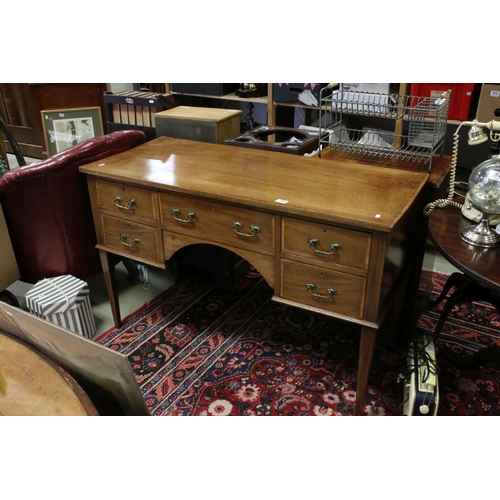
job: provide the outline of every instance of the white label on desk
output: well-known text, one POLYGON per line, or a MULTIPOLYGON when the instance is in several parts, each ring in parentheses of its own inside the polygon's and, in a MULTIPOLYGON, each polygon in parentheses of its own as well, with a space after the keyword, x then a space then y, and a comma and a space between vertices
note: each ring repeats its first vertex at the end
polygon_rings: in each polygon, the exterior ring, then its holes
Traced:
POLYGON ((290 201, 287 200, 281 199, 276 199, 275 202, 278 203, 282 204, 286 204, 290 201))

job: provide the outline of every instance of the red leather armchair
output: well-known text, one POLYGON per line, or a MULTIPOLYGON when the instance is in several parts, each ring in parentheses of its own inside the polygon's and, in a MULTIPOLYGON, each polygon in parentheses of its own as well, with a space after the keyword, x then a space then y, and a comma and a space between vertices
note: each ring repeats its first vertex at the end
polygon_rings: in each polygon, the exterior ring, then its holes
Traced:
POLYGON ((144 132, 132 130, 124 130, 87 140, 43 161, 14 169, 0 177, 0 198, 22 281, 28 283, 35 283, 41 279, 66 274, 70 274, 84 280, 102 272, 99 254, 95 248, 96 238, 86 179, 85 175, 78 171, 79 166, 108 157, 137 146, 146 141, 144 132))

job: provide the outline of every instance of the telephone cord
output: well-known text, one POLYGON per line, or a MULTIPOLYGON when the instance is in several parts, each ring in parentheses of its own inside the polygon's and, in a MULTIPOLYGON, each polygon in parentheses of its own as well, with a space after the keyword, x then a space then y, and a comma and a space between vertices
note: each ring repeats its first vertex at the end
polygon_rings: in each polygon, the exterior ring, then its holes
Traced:
POLYGON ((432 212, 435 208, 443 208, 447 206, 453 206, 460 209, 463 205, 457 202, 453 201, 453 199, 456 195, 454 187, 455 187, 456 167, 458 157, 459 135, 459 131, 463 124, 460 124, 453 136, 453 146, 449 185, 448 196, 446 199, 438 199, 426 205, 423 210, 423 214, 426 216, 430 216, 432 212))

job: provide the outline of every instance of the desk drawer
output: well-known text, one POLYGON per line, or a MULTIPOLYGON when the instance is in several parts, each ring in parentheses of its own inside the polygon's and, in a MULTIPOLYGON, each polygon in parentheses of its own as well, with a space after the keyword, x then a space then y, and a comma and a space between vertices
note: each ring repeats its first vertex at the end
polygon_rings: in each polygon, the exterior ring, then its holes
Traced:
POLYGON ((284 217, 282 221, 282 251, 293 254, 312 258, 324 263, 335 264, 365 271, 368 269, 371 237, 369 233, 326 224, 314 223, 288 217, 284 217))
POLYGON ((159 249, 158 232, 156 228, 134 223, 119 218, 103 215, 101 217, 104 241, 103 244, 111 250, 115 250, 121 253, 126 252, 132 259, 136 259, 156 262, 161 263, 159 249))
POLYGON ((100 180, 96 180, 96 186, 99 208, 115 212, 118 216, 133 217, 153 222, 155 221, 155 205, 153 192, 150 190, 118 183, 100 180))
POLYGON ((267 213, 204 200, 200 199, 165 193, 159 193, 161 220, 162 224, 173 230, 179 230, 184 233, 210 239, 221 239, 227 244, 242 243, 246 245, 267 249, 274 249, 274 242, 275 220, 273 215, 267 213))
POLYGON ((324 269, 318 267, 294 262, 283 259, 281 263, 281 285, 280 296, 285 299, 291 300, 301 304, 313 306, 355 318, 361 318, 363 313, 366 283, 364 278, 324 269), (330 294, 329 289, 333 290, 330 294))

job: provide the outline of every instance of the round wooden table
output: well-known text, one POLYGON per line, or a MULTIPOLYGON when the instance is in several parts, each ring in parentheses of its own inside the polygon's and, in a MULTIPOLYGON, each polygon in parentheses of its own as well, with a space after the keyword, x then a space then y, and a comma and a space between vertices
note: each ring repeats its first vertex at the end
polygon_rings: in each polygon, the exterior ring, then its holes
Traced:
POLYGON ((20 340, 0 330, 0 371, 6 386, 4 391, 0 390, 0 414, 6 416, 97 416, 98 412, 89 397, 72 377, 52 360, 39 351, 20 340))
MULTIPOLYGON (((434 330, 434 340, 436 340, 447 317, 455 305, 459 303, 469 303, 473 301, 484 301, 493 305, 500 314, 500 246, 491 248, 485 248, 472 245, 462 240, 461 235, 461 230, 476 223, 463 216, 460 209, 450 206, 443 208, 435 208, 431 214, 428 221, 429 235, 439 252, 461 272, 451 273, 446 283, 441 294, 436 300, 435 305, 439 304, 454 286, 456 290, 449 296, 434 330)), ((468 359, 459 363, 464 366, 479 366, 490 361, 500 363, 500 348, 492 346, 482 349, 468 359)))
POLYGON ((477 224, 462 215, 460 209, 450 206, 443 208, 435 208, 429 218, 429 234, 438 251, 451 263, 467 276, 493 291, 500 293, 500 247, 484 248, 471 245, 462 240, 460 234, 463 228, 477 224))

